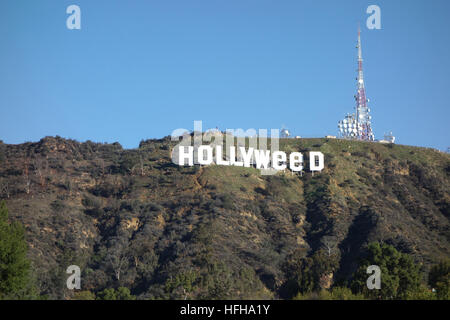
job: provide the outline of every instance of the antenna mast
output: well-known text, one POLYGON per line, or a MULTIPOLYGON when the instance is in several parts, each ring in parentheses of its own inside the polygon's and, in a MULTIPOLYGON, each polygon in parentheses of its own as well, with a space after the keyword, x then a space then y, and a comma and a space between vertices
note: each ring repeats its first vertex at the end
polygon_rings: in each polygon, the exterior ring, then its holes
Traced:
POLYGON ((339 121, 338 126, 341 136, 347 139, 353 139, 367 141, 374 141, 374 135, 372 131, 370 110, 367 104, 369 101, 366 96, 363 71, 362 63, 361 32, 358 25, 358 40, 356 48, 358 49, 358 72, 356 80, 357 80, 357 92, 354 97, 356 101, 355 114, 348 114, 344 120, 339 121))
POLYGON ((367 104, 369 101, 366 96, 362 63, 363 63, 362 55, 361 40, 361 32, 358 26, 358 41, 357 45, 358 53, 358 66, 357 89, 357 94, 355 95, 356 105, 356 124, 357 130, 356 139, 361 140, 370 141, 374 141, 374 135, 372 131, 371 121, 370 110, 367 104))

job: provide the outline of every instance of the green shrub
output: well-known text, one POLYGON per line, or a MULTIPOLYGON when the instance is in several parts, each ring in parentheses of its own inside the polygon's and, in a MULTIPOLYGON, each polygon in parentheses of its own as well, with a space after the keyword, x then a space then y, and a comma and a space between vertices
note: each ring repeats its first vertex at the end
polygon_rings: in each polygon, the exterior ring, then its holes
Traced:
POLYGON ((25 240, 24 230, 21 224, 16 222, 10 223, 8 220, 8 212, 5 201, 1 201, 0 204, 0 299, 23 299, 30 298, 34 289, 31 285, 30 268, 30 263, 27 257, 28 246, 25 240))

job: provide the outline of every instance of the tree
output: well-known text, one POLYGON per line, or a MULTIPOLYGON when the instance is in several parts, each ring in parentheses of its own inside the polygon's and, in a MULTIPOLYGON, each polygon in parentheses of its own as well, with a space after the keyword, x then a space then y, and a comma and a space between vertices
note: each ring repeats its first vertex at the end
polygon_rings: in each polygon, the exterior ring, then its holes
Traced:
POLYGON ((436 300, 437 296, 436 297, 436 293, 433 292, 428 288, 424 285, 422 285, 415 291, 409 292, 407 295, 406 299, 409 300, 436 300))
POLYGON ((109 288, 102 291, 97 294, 97 300, 117 300, 117 298, 115 290, 113 288, 109 288))
POLYGON ((72 300, 95 300, 96 298, 95 294, 88 290, 84 290, 86 291, 79 291, 75 292, 72 298, 72 300))
POLYGON ((328 289, 332 284, 334 273, 338 266, 338 255, 330 252, 330 256, 327 250, 320 249, 311 256, 306 258, 306 251, 299 249, 289 256, 285 265, 284 270, 288 279, 284 286, 282 295, 287 298, 295 297, 299 292, 303 294, 310 293, 315 291, 318 292, 322 289, 328 289))
POLYGON ((298 295, 294 297, 294 300, 364 300, 364 296, 361 294, 353 294, 349 288, 343 287, 335 287, 330 290, 322 290, 318 292, 308 293, 303 294, 298 292, 298 295))
POLYGON ((177 298, 178 291, 181 291, 183 296, 185 300, 194 289, 194 285, 198 278, 198 274, 194 271, 189 271, 177 274, 175 277, 171 277, 166 281, 165 285, 165 289, 167 293, 172 295, 174 299, 177 298))
POLYGON ((25 161, 23 173, 23 177, 25 188, 24 186, 26 194, 30 194, 31 190, 31 180, 29 176, 29 159, 28 159, 25 161))
POLYGON ((391 245, 376 243, 372 243, 368 245, 365 258, 361 260, 359 268, 355 273, 351 285, 353 291, 357 293, 362 293, 367 297, 371 298, 392 299, 407 299, 412 293, 417 292, 420 288, 420 276, 419 267, 409 255, 399 252, 391 245), (381 270, 381 290, 374 289, 370 291, 367 287, 367 280, 369 276, 367 273, 367 267, 371 265, 377 265, 381 270))
POLYGON ((27 257, 27 244, 25 240, 24 230, 21 224, 17 222, 9 223, 8 218, 8 212, 5 201, 0 202, 0 299, 22 299, 30 297, 32 289, 30 285, 30 263, 27 257))
POLYGON ((429 285, 436 290, 437 295, 437 299, 450 300, 450 260, 445 260, 434 266, 430 270, 428 280, 429 285))
POLYGON ((129 289, 125 287, 119 287, 116 294, 117 300, 134 300, 137 298, 133 295, 132 295, 129 289))
POLYGON ((9 198, 10 198, 11 191, 10 188, 8 181, 6 179, 0 178, 0 197, 9 198))
POLYGON ((125 287, 120 287, 116 290, 113 288, 106 289, 102 291, 97 294, 97 300, 135 300, 137 296, 131 295, 131 294, 129 289, 125 287))
POLYGON ((108 253, 106 257, 117 281, 121 282, 121 275, 128 269, 129 261, 129 257, 128 253, 129 253, 128 247, 129 245, 127 237, 124 234, 120 237, 116 237, 111 240, 111 244, 112 244, 110 248, 108 248, 108 253))
POLYGON ((39 184, 43 189, 46 185, 46 181, 48 173, 48 167, 49 167, 47 159, 39 158, 35 159, 34 158, 33 165, 36 175, 39 179, 39 184))
POLYGON ((332 256, 332 255, 336 248, 336 245, 337 241, 333 241, 330 239, 326 239, 323 244, 324 249, 326 250, 327 254, 329 257, 332 256))

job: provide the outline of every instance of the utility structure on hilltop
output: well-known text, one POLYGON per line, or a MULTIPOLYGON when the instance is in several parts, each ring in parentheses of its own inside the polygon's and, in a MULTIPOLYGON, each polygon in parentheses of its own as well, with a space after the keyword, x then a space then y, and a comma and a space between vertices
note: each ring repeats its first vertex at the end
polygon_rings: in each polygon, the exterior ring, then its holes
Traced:
POLYGON ((289 138, 291 134, 289 130, 290 129, 288 129, 283 125, 281 129, 281 138, 289 138))
POLYGON ((358 50, 358 72, 356 80, 357 80, 357 92, 355 96, 356 103, 355 112, 354 114, 349 114, 342 120, 338 124, 339 132, 340 136, 347 139, 351 139, 367 141, 374 141, 374 135, 372 129, 370 111, 368 104, 369 100, 366 96, 362 63, 361 35, 360 28, 358 28, 358 42, 356 47, 358 50))

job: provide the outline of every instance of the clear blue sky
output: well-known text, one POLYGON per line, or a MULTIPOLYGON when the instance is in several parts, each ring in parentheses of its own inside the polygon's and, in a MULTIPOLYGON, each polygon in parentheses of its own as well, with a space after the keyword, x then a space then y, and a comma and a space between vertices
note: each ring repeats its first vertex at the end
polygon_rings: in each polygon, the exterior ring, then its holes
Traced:
POLYGON ((337 121, 354 108, 357 24, 361 21, 365 78, 376 138, 382 138, 385 131, 392 130, 398 143, 446 149, 449 145, 449 118, 450 29, 449 24, 450 0, 388 0, 301 1, 297 0, 108 0, 1 0, 0 8, 0 139, 7 143, 34 142, 47 135, 57 135, 82 141, 119 142, 126 148, 136 148, 141 139, 163 137, 178 128, 193 129, 193 120, 203 120, 204 128, 279 128, 284 123, 296 136, 317 137, 337 133, 337 121), (369 30, 365 27, 366 9, 371 3, 381 7, 382 30, 369 30), (72 4, 80 5, 82 13, 82 30, 66 29, 66 8, 72 4))

